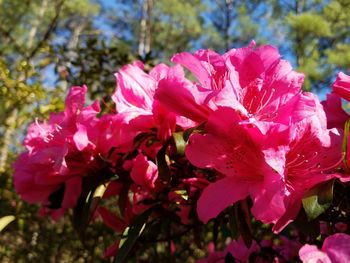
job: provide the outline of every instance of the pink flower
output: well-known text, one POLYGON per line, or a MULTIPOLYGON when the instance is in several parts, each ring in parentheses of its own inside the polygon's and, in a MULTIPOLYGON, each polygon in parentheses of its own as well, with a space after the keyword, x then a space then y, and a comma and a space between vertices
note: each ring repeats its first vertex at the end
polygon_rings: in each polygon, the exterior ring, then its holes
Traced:
POLYGON ((337 75, 336 81, 333 83, 332 88, 333 89, 331 93, 327 95, 327 100, 322 102, 326 112, 328 121, 328 127, 333 128, 344 129, 344 125, 347 119, 349 119, 349 115, 343 110, 342 105, 341 98, 346 99, 344 100, 350 101, 350 77, 345 74, 341 72, 337 75))
POLYGON ((144 201, 146 200, 150 201, 155 199, 155 195, 160 189, 160 183, 158 179, 158 169, 156 165, 151 161, 149 161, 147 157, 140 152, 132 161, 132 166, 130 176, 134 183, 130 189, 133 193, 133 202, 132 209, 135 214, 140 214, 149 208, 152 204, 145 204, 144 201))
POLYGON ((335 93, 341 97, 348 101, 350 101, 350 76, 347 75, 342 72, 339 72, 336 79, 335 83, 332 86, 334 94, 335 93))
POLYGON ((326 113, 327 119, 327 124, 328 128, 336 128, 340 131, 344 129, 344 125, 347 119, 348 120, 349 119, 349 115, 343 110, 342 105, 341 99, 338 95, 333 92, 328 94, 327 95, 326 100, 322 102, 322 104, 326 113))
POLYGON ((272 222, 278 218, 285 212, 283 184, 282 177, 278 172, 282 169, 275 170, 269 166, 265 159, 262 146, 269 141, 278 145, 284 142, 288 136, 288 132, 285 127, 279 127, 275 126, 270 128, 271 137, 267 137, 252 123, 244 123, 238 113, 232 109, 228 108, 221 108, 210 115, 208 122, 205 128, 206 134, 195 134, 190 137, 189 143, 186 149, 186 155, 191 163, 200 168, 213 168, 226 176, 222 179, 209 185, 203 192, 197 204, 197 210, 199 218, 206 223, 210 219, 217 216, 221 211, 231 204, 239 200, 243 200, 250 195, 254 201, 253 212, 258 219, 268 222, 272 222))
MULTIPOLYGON (((333 171, 341 164, 342 158, 341 147, 342 139, 337 130, 328 130, 326 127, 326 119, 321 106, 317 102, 318 108, 317 113, 319 114, 306 119, 290 127, 290 132, 289 143, 287 147, 278 150, 281 157, 280 161, 276 163, 275 159, 269 157, 271 150, 265 150, 266 161, 276 170, 282 168, 281 172, 285 192, 284 203, 286 207, 286 213, 275 222, 274 231, 279 232, 290 222, 294 219, 299 211, 301 203, 301 199, 306 195, 308 191, 317 185, 330 179, 339 177, 341 176, 333 171)), ((274 148, 271 153, 275 153, 274 148)))
MULTIPOLYGON (((342 107, 341 98, 345 99, 349 101, 350 97, 350 76, 345 75, 344 73, 340 72, 337 76, 336 80, 332 86, 333 92, 327 95, 327 100, 322 103, 324 107, 327 115, 328 123, 328 128, 337 128, 342 135, 343 135, 344 126, 346 122, 349 118, 349 114, 346 113, 342 107)), ((346 168, 348 169, 350 162, 350 155, 347 153, 347 161, 346 159, 347 166, 346 168)), ((350 148, 350 140, 348 140, 347 150, 345 151, 349 152, 350 148)), ((344 179, 341 181, 347 181, 348 179, 344 179)))
POLYGON ((343 263, 350 262, 350 236, 342 233, 338 233, 333 235, 326 238, 320 251, 315 245, 309 245, 307 244, 302 247, 299 252, 299 256, 303 263, 311 263, 315 262, 330 263, 343 263))
POLYGON ((217 216, 224 209, 231 204, 250 196, 253 201, 252 213, 258 219, 266 223, 274 223, 274 231, 279 232, 291 221, 295 218, 300 208, 301 200, 310 189, 320 183, 339 176, 330 172, 341 162, 342 158, 340 150, 341 139, 336 131, 330 131, 326 129, 326 122, 323 110, 319 103, 315 102, 318 106, 317 115, 306 119, 289 127, 267 122, 247 122, 235 111, 229 108, 221 108, 210 115, 205 130, 206 134, 193 134, 186 149, 186 155, 190 162, 200 168, 212 168, 226 176, 205 188, 197 204, 197 210, 199 218, 206 223, 210 219, 217 216))
POLYGON ((302 93, 300 89, 303 81, 303 75, 295 72, 287 61, 281 60, 277 49, 271 46, 264 46, 254 49, 254 41, 250 46, 238 49, 234 49, 221 56, 213 51, 199 50, 194 55, 187 53, 181 53, 174 56, 172 60, 188 68, 200 82, 192 84, 181 76, 176 78, 170 77, 165 78, 159 82, 159 87, 156 92, 156 99, 166 106, 169 110, 198 122, 202 122, 206 120, 211 112, 221 106, 227 106, 239 111, 247 119, 252 118, 263 121, 271 121, 288 125, 292 122, 296 122, 315 113, 315 107, 314 100, 306 93, 302 93))
POLYGON ((119 133, 115 131, 110 133, 105 129, 101 127, 107 122, 117 124, 117 121, 113 121, 113 118, 107 121, 107 116, 100 121, 96 117, 100 109, 97 100, 89 106, 84 106, 87 87, 72 87, 66 99, 64 112, 51 115, 48 123, 40 123, 36 122, 29 127, 27 136, 24 141, 26 152, 22 153, 14 164, 14 183, 17 193, 26 201, 32 203, 41 203, 42 207, 41 213, 52 212, 52 216, 55 218, 61 217, 66 209, 74 207, 82 191, 82 181, 83 177, 95 175, 103 166, 103 160, 99 157, 103 156, 107 159, 109 150, 117 144, 113 143, 119 141, 119 133), (105 144, 113 141, 109 146, 105 144))
POLYGON ((137 155, 133 161, 132 168, 130 175, 133 181, 144 189, 149 191, 153 191, 156 189, 157 185, 159 182, 157 181, 158 177, 158 170, 156 165, 152 162, 147 160, 147 157, 140 153, 140 154, 137 155))
POLYGON ((181 126, 188 126, 191 122, 168 111, 156 101, 154 101, 154 95, 159 81, 166 76, 184 76, 183 70, 179 66, 170 68, 164 64, 160 64, 153 68, 148 75, 144 70, 144 65, 138 61, 133 64, 124 66, 119 72, 115 74, 117 79, 117 86, 116 90, 112 96, 113 101, 116 103, 116 108, 118 112, 124 114, 130 122, 129 124, 129 128, 137 131, 148 131, 155 127, 157 128, 158 138, 163 141, 169 138, 175 129, 175 125, 178 124, 181 126))

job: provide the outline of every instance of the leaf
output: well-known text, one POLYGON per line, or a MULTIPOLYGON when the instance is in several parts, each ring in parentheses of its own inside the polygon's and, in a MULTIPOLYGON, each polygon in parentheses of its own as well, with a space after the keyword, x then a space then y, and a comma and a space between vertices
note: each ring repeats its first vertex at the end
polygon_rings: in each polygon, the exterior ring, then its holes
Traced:
POLYGON ((161 182, 166 184, 170 182, 171 177, 170 176, 170 169, 168 165, 166 160, 166 156, 167 144, 165 144, 158 152, 156 158, 156 162, 158 169, 158 171, 161 182))
POLYGON ((177 152, 180 155, 184 155, 185 152, 186 142, 184 139, 184 133, 182 132, 176 132, 178 133, 173 133, 173 137, 175 144, 177 152))
POLYGON ((11 215, 7 215, 9 216, 5 216, 1 218, 0 219, 0 232, 9 224, 13 221, 15 220, 15 216, 11 215))
POLYGON ((346 121, 344 125, 344 134, 342 146, 342 150, 345 155, 343 160, 346 168, 349 169, 348 165, 350 165, 347 162, 347 158, 349 153, 347 152, 348 146, 348 142, 350 126, 350 119, 346 121))
POLYGON ((183 138, 186 142, 188 141, 191 134, 194 133, 201 133, 205 130, 204 129, 206 123, 204 122, 195 127, 191 128, 188 129, 183 132, 183 138))
POLYGON ((118 196, 118 204, 119 210, 121 214, 121 215, 125 217, 125 215, 124 215, 127 205, 128 201, 128 197, 129 189, 130 185, 128 184, 124 184, 118 196))
POLYGON ((325 212, 330 206, 332 202, 333 198, 333 190, 334 180, 331 180, 327 182, 322 184, 311 190, 307 196, 307 197, 303 198, 302 203, 308 219, 308 221, 310 221, 316 218, 321 214, 325 212))
POLYGON ((298 215, 294 221, 294 223, 296 227, 300 232, 301 235, 302 233, 302 236, 307 236, 313 238, 317 238, 320 234, 320 225, 319 220, 316 219, 309 221, 307 217, 306 213, 304 209, 300 209, 298 215))
POLYGON ((235 213, 233 205, 232 207, 231 205, 228 209, 229 223, 231 235, 232 238, 236 240, 237 239, 239 235, 237 223, 235 219, 235 213))
POLYGON ((139 216, 135 218, 130 226, 124 231, 123 236, 126 235, 128 236, 120 241, 119 249, 114 261, 116 263, 121 263, 125 261, 129 253, 142 233, 145 227, 147 221, 152 211, 150 208, 143 213, 139 216))
POLYGON ((251 223, 250 221, 248 208, 246 204, 246 202, 242 201, 241 202, 237 202, 234 206, 235 218, 237 223, 237 227, 240 234, 246 246, 246 247, 250 248, 252 243, 252 236, 251 223))
POLYGON ((93 193, 92 198, 90 202, 89 209, 90 216, 89 220, 90 220, 97 207, 105 192, 109 184, 109 181, 108 183, 99 185, 95 190, 93 193))
POLYGON ((181 196, 182 199, 187 200, 189 199, 188 192, 187 194, 187 190, 183 190, 184 189, 180 190, 176 190, 174 191, 177 195, 181 196))
POLYGON ((107 188, 108 183, 99 185, 86 193, 82 195, 78 201, 77 205, 74 209, 73 218, 73 224, 75 229, 78 233, 81 240, 83 241, 85 231, 102 197, 107 188))

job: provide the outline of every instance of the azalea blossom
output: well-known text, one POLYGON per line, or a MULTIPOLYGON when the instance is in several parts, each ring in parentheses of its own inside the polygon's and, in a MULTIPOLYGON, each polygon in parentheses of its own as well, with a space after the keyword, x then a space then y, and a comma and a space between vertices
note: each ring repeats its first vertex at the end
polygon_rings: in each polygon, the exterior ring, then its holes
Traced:
POLYGON ((329 263, 345 263, 350 262, 350 236, 346 234, 341 233, 337 233, 326 238, 323 244, 322 249, 318 249, 317 246, 307 244, 302 247, 299 252, 299 256, 303 263, 312 263, 316 262, 329 263))
POLYGON ((199 82, 190 83, 181 76, 163 78, 159 83, 155 98, 171 111, 200 123, 206 120, 211 112, 222 106, 230 107, 238 111, 248 119, 252 118, 263 121, 271 121, 287 125, 300 120, 315 113, 315 104, 313 99, 306 93, 301 92, 301 86, 304 78, 302 74, 295 72, 287 61, 281 59, 277 49, 268 45, 254 49, 254 41, 250 46, 231 50, 222 56, 210 50, 199 50, 195 54, 185 53, 176 54, 172 59, 173 62, 181 64, 192 72, 199 82))
POLYGON ((124 114, 129 121, 129 125, 128 129, 140 132, 148 131, 153 128, 157 128, 157 133, 158 139, 164 141, 170 137, 175 128, 176 124, 185 127, 187 127, 193 123, 171 112, 154 100, 154 95, 156 91, 158 82, 166 76, 183 76, 184 73, 181 67, 177 66, 173 67, 169 67, 164 64, 160 64, 154 67, 148 74, 144 72, 144 65, 138 61, 136 62, 125 66, 115 74, 117 81, 117 86, 112 98, 116 105, 117 112, 124 114))
MULTIPOLYGON (((205 128, 207 134, 193 134, 186 149, 186 155, 191 163, 200 168, 213 168, 226 176, 222 179, 209 185, 203 192, 198 202, 197 207, 199 218, 206 223, 210 219, 217 216, 224 208, 237 201, 245 199, 249 195, 256 201, 252 209, 259 209, 255 215, 258 219, 271 222, 278 218, 285 212, 283 185, 282 176, 266 162, 262 147, 265 141, 267 143, 266 136, 254 124, 242 122, 241 116, 235 111, 229 108, 223 108, 214 112, 209 118, 205 128), (268 206, 271 209, 263 209, 268 206)), ((276 126, 270 129, 274 139, 271 143, 282 142, 288 137, 288 130, 284 127, 278 127, 276 126)))
POLYGON ((333 92, 348 101, 350 101, 350 76, 347 75, 342 72, 338 72, 336 80, 332 86, 333 90, 333 92))
POLYGON ((328 128, 337 128, 341 130, 344 129, 344 124, 349 118, 349 114, 346 113, 342 107, 341 99, 343 98, 349 102, 350 100, 350 76, 349 76, 341 72, 338 73, 335 81, 332 86, 332 92, 327 95, 327 99, 322 102, 327 116, 328 128))
MULTIPOLYGON (((101 120, 96 117, 100 110, 98 100, 89 106, 84 106, 87 87, 72 87, 66 99, 64 112, 51 115, 47 123, 36 122, 30 125, 24 144, 27 150, 21 154, 14 164, 14 183, 17 193, 26 201, 32 203, 41 203, 43 213, 51 212, 54 218, 60 217, 66 209, 75 206, 82 190, 82 177, 97 175, 104 167, 103 158, 107 158, 109 150, 118 144, 121 134, 117 129, 123 122, 118 117, 105 115, 101 120), (111 132, 104 127, 113 123, 115 131, 111 132)), ((126 146, 124 142, 119 144, 126 146)))
POLYGON ((193 134, 186 149, 186 155, 190 162, 200 168, 213 168, 226 176, 205 188, 198 202, 197 207, 199 218, 205 222, 216 216, 225 208, 231 204, 250 196, 253 201, 252 213, 258 219, 266 223, 274 223, 274 231, 279 232, 291 221, 295 218, 300 208, 301 200, 308 191, 318 184, 338 176, 330 171, 341 163, 342 157, 340 149, 341 139, 336 130, 327 130, 325 117, 322 108, 318 103, 318 115, 312 117, 291 126, 277 125, 273 123, 247 122, 235 111, 229 108, 222 108, 211 114, 205 127, 205 134, 193 134), (264 125, 263 132, 259 128, 264 125))
MULTIPOLYGON (((344 134, 344 128, 345 124, 350 118, 349 114, 343 110, 341 99, 346 99, 349 103, 350 97, 350 76, 349 76, 341 72, 338 74, 336 79, 332 86, 332 92, 329 94, 327 94, 327 99, 323 103, 324 108, 327 115, 327 119, 328 127, 333 128, 337 128, 340 132, 342 136, 349 136, 348 134, 344 134)), ((350 158, 349 154, 350 148, 350 141, 347 137, 344 141, 347 142, 346 149, 347 155, 346 153, 345 167, 347 171, 350 163, 350 158)))

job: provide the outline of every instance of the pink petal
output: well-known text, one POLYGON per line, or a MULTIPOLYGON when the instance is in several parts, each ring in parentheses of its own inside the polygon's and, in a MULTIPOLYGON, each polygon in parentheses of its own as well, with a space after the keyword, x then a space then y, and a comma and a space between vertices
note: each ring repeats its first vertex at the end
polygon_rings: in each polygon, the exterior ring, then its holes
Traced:
POLYGON ((248 196, 249 192, 249 188, 250 184, 246 182, 237 181, 234 177, 227 177, 212 184, 205 188, 198 201, 197 206, 197 211, 199 219, 206 223, 212 218, 216 217, 217 215, 227 207, 237 201, 243 199, 248 196))
POLYGON ((337 76, 336 80, 332 86, 333 90, 333 92, 348 101, 350 101, 350 76, 347 75, 342 72, 339 72, 337 76))
POLYGON ((322 247, 322 251, 324 251, 328 255, 331 260, 331 262, 340 263, 346 263, 350 262, 350 235, 345 234, 341 233, 338 233, 333 235, 326 238, 322 247))
POLYGON ((251 194, 254 204, 251 210, 256 219, 260 220, 265 223, 271 223, 275 222, 286 212, 286 208, 284 203, 285 191, 285 186, 281 179, 279 175, 271 171, 275 178, 272 178, 272 176, 267 176, 265 173, 264 181, 265 179, 264 185, 259 185, 251 190, 251 194))
POLYGON ((294 220, 299 212, 301 205, 301 197, 300 197, 296 195, 294 196, 288 200, 286 202, 285 209, 286 211, 277 221, 273 227, 272 229, 274 233, 278 233, 282 231, 288 224, 294 220))
POLYGON ((178 78, 167 78, 161 80, 158 85, 158 88, 156 92, 155 97, 158 101, 164 105, 171 111, 177 114, 188 118, 199 123, 205 121, 211 111, 207 106, 201 105, 200 101, 204 101, 206 94, 202 94, 197 91, 195 87, 190 87, 192 85, 178 78))
POLYGON ((152 162, 147 160, 147 157, 140 153, 133 161, 133 166, 130 175, 134 182, 139 185, 148 189, 153 189, 155 188, 155 184, 158 177, 158 169, 156 165, 152 162))
POLYGON ((272 120, 286 125, 298 122, 315 114, 316 112, 316 103, 317 97, 310 93, 305 93, 303 94, 298 94, 294 96, 286 103, 281 105, 278 109, 278 115, 272 120))
POLYGON ((66 98, 65 105, 66 111, 68 115, 69 116, 77 113, 78 110, 82 109, 85 103, 85 96, 87 92, 87 87, 85 86, 81 87, 75 86, 70 89, 68 94, 66 98))
POLYGON ((254 125, 247 125, 241 124, 241 118, 239 113, 229 108, 222 108, 212 113, 205 128, 208 133, 203 135, 199 134, 195 134, 191 135, 190 139, 185 151, 187 157, 191 163, 200 168, 214 168, 227 176, 238 176, 249 181, 262 181, 263 175, 259 169, 266 164, 262 153, 259 144, 254 141, 258 141, 264 137, 254 125), (252 162, 256 166, 251 166, 252 162))
POLYGON ((310 245, 306 244, 299 250, 299 256, 303 263, 332 263, 332 262, 328 256, 327 255, 327 254, 321 251, 314 245, 310 245))
POLYGON ((183 68, 179 65, 176 65, 172 67, 170 67, 165 64, 162 63, 157 65, 149 72, 149 75, 155 79, 157 81, 158 81, 166 77, 171 76, 184 77, 185 75, 183 68))
POLYGON ((172 58, 172 62, 180 64, 189 69, 200 82, 204 87, 211 87, 211 77, 208 71, 201 62, 200 60, 190 53, 185 52, 174 55, 172 58))
POLYGON ((125 111, 131 108, 140 108, 146 110, 151 110, 152 106, 154 92, 156 87, 156 83, 154 79, 144 72, 136 63, 124 66, 116 75, 118 85, 116 90, 112 97, 113 100, 116 104, 117 111, 120 112, 125 111))
POLYGON ((100 215, 102 218, 103 222, 105 225, 119 233, 123 232, 127 225, 124 221, 111 212, 107 209, 103 207, 98 207, 97 211, 100 215))
POLYGON ((62 203, 62 208, 71 208, 75 207, 76 204, 79 197, 80 197, 82 186, 82 182, 81 177, 77 177, 77 176, 66 181, 65 185, 65 189, 64 196, 62 203))
POLYGON ((342 105, 341 98, 336 94, 332 92, 333 93, 327 94, 327 98, 326 101, 323 101, 322 104, 324 108, 327 118, 327 127, 330 128, 344 129, 344 125, 347 119, 349 119, 349 115, 343 110, 342 105))
POLYGON ((78 124, 77 125, 78 130, 76 132, 73 137, 73 139, 78 150, 81 151, 88 146, 89 142, 88 136, 87 135, 87 131, 85 126, 78 124))

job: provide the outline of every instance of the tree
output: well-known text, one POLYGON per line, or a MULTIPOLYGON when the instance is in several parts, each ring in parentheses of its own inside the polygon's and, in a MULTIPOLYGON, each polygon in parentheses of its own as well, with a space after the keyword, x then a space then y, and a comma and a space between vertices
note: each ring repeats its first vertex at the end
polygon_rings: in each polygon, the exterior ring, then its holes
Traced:
POLYGON ((249 44, 250 41, 254 39, 258 41, 264 39, 259 34, 259 23, 262 22, 264 9, 260 8, 261 4, 259 1, 244 1, 222 0, 219 0, 208 3, 208 11, 207 16, 209 21, 206 30, 208 30, 204 37, 204 44, 216 50, 224 52, 235 46, 240 46, 249 44))
POLYGON ((350 25, 348 15, 350 2, 346 0, 334 1, 304 1, 296 0, 291 2, 281 1, 271 1, 271 11, 273 15, 269 23, 274 27, 278 26, 283 28, 283 35, 281 45, 290 46, 297 66, 299 71, 305 73, 306 78, 304 87, 308 90, 312 88, 318 90, 322 89, 329 86, 334 76, 334 71, 345 69, 349 62, 349 56, 346 55, 349 51, 349 38, 347 34, 350 25))

